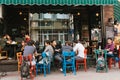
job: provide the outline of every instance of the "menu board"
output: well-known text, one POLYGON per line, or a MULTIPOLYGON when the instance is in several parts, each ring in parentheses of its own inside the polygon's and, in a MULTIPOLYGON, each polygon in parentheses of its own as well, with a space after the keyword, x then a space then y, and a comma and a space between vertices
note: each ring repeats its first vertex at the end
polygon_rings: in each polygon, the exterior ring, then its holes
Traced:
POLYGON ((106 38, 112 38, 113 40, 114 36, 114 27, 110 27, 106 26, 106 38))
POLYGON ((101 29, 95 28, 93 29, 91 29, 91 40, 96 41, 101 41, 101 29))

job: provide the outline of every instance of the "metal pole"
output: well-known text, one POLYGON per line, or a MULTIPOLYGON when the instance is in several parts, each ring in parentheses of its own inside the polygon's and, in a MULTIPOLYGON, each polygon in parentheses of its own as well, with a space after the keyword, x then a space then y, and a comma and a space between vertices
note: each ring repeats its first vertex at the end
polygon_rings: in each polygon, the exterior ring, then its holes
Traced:
POLYGON ((30 14, 30 10, 29 12, 29 35, 31 38, 30 28, 31 24, 30 26, 30 18, 31 20, 30 14))
POLYGON ((104 23, 104 6, 100 6, 101 12, 101 34, 102 38, 101 36, 102 40, 102 45, 101 43, 102 47, 103 48, 104 48, 106 36, 105 30, 106 32, 105 28, 106 30, 104 23))

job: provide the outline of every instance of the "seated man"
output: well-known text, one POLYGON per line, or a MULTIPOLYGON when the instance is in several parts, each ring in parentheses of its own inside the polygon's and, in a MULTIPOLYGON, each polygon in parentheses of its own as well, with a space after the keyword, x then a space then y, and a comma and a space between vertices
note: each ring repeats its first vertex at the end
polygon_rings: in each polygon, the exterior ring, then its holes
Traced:
POLYGON ((76 41, 74 41, 73 46, 73 51, 77 52, 76 53, 76 59, 81 59, 85 58, 84 53, 85 48, 84 47, 80 42, 76 41))

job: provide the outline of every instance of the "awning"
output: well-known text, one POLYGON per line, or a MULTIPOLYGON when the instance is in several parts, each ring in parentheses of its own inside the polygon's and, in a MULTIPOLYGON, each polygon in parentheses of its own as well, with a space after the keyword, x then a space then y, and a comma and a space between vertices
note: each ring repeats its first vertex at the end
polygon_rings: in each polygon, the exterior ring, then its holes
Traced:
POLYGON ((114 15, 115 21, 116 19, 119 23, 120 21, 120 2, 118 2, 118 5, 114 5, 114 15))
POLYGON ((0 4, 12 5, 10 4, 16 5, 20 4, 21 5, 112 5, 117 4, 117 0, 0 0, 0 4))

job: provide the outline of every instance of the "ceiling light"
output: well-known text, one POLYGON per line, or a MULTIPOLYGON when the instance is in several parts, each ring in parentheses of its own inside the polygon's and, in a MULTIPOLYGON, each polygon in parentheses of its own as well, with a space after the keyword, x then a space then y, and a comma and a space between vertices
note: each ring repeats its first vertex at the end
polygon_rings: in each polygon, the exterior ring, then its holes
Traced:
POLYGON ((28 19, 24 18, 25 21, 28 19))
POLYGON ((22 12, 19 12, 19 15, 22 15, 22 12))
POLYGON ((80 12, 78 12, 77 15, 80 15, 80 12))
POLYGON ((96 13, 96 16, 99 16, 99 13, 96 13))

